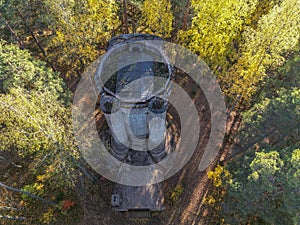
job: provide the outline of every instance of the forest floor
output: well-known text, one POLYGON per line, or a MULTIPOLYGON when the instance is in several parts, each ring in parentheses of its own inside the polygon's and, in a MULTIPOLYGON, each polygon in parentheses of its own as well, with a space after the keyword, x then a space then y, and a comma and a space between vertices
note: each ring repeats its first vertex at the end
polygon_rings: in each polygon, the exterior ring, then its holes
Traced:
MULTIPOLYGON (((56 222, 50 224, 83 225, 182 225, 193 225, 208 224, 207 219, 211 215, 206 204, 204 203, 207 193, 209 193, 212 187, 212 183, 207 176, 207 171, 214 168, 220 160, 224 159, 230 149, 230 143, 226 142, 222 151, 218 155, 215 160, 206 170, 202 172, 198 170, 199 164, 209 139, 210 131, 210 119, 211 115, 208 103, 204 94, 196 83, 187 76, 175 78, 175 82, 181 86, 190 96, 193 100, 199 115, 200 123, 200 138, 196 149, 193 155, 187 164, 176 174, 164 182, 165 210, 161 212, 153 213, 150 218, 130 218, 127 213, 114 212, 111 207, 111 196, 114 187, 114 183, 102 177, 89 169, 98 178, 96 184, 91 182, 85 175, 81 176, 75 189, 70 195, 64 197, 75 202, 75 207, 72 207, 67 213, 61 214, 60 212, 56 222), (172 199, 170 195, 179 184, 184 189, 177 200, 172 199)), ((15 174, 9 178, 4 180, 9 184, 25 184, 30 183, 31 177, 24 176, 24 174, 31 174, 29 170, 24 171, 24 167, 20 169, 2 160, 0 164, 0 177, 5 177, 5 174, 15 174)), ((171 123, 180 124, 180 119, 174 107, 169 107, 167 117, 171 123)), ((38 203, 31 211, 30 215, 38 219, 45 207, 42 203, 38 203)), ((101 113, 96 115, 98 129, 103 128, 104 118, 101 113)), ((40 224, 28 221, 20 222, 7 220, 5 224, 40 224)), ((0 204, 3 199, 1 197, 8 196, 13 193, 1 188, 0 193, 0 204)), ((70 81, 69 85, 74 93, 78 79, 70 81)), ((8 156, 4 158, 17 158, 13 161, 23 165, 27 164, 17 157, 8 156)), ((229 118, 229 125, 232 121, 229 118)), ((13 195, 18 197, 18 194, 13 195)))

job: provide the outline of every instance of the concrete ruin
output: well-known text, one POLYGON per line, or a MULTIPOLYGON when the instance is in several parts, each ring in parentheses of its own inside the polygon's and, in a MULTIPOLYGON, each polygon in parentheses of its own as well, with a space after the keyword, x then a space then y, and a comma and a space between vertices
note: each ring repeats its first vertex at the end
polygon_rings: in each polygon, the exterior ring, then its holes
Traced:
MULTIPOLYGON (((120 161, 135 166, 142 166, 153 165, 165 158, 171 150, 171 146, 168 140, 171 139, 166 126, 166 115, 168 107, 168 98, 172 89, 171 84, 173 77, 173 70, 172 66, 168 64, 168 60, 157 46, 153 49, 139 45, 134 45, 135 42, 147 40, 163 40, 157 36, 141 34, 128 34, 119 36, 113 38, 109 41, 107 51, 114 50, 115 55, 127 48, 128 57, 137 57, 142 61, 130 65, 126 65, 127 57, 122 56, 113 56, 118 60, 114 63, 120 63, 120 69, 114 73, 107 79, 104 78, 103 71, 109 69, 100 64, 95 76, 96 83, 98 87, 100 95, 100 108, 104 114, 109 127, 110 137, 111 155, 120 161), (158 55, 166 61, 164 62, 156 62, 153 53, 158 55), (163 82, 158 84, 159 80, 157 77, 163 78, 163 82)), ((112 195, 111 202, 113 210, 122 212, 127 211, 140 211, 147 212, 144 216, 153 211, 162 211, 164 208, 163 182, 145 186, 127 186, 120 184, 116 184, 112 195)), ((105 60, 110 61, 109 57, 105 60)))

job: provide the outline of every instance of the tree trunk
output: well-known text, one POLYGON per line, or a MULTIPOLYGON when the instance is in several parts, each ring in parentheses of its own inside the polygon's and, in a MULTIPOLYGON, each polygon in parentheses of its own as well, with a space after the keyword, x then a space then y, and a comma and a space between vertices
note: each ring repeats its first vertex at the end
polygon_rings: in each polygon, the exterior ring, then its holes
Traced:
POLYGON ((36 44, 37 44, 43 55, 46 60, 46 62, 50 65, 54 72, 56 72, 57 71, 53 64, 49 61, 47 56, 46 52, 41 44, 35 35, 31 28, 26 21, 26 20, 18 8, 18 13, 24 23, 25 26, 29 31, 36 44))
POLYGON ((185 12, 183 17, 182 26, 182 30, 185 31, 186 31, 187 27, 189 12, 191 3, 190 0, 188 0, 187 3, 185 12))
POLYGON ((123 0, 123 23, 126 35, 127 34, 129 33, 128 25, 127 10, 127 5, 126 0, 123 0))
POLYGON ((15 37, 19 44, 19 48, 23 50, 24 49, 24 45, 22 40, 21 40, 13 29, 10 25, 9 23, 4 16, 2 16, 1 12, 0 14, 0 18, 2 17, 4 20, 5 25, 12 35, 15 37))

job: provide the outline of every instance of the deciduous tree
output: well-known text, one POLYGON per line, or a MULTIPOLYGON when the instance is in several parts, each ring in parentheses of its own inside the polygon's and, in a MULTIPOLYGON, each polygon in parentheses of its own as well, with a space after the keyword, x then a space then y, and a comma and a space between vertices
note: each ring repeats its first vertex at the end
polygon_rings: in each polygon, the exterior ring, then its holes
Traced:
POLYGON ((172 28, 173 15, 171 9, 171 4, 169 0, 145 0, 143 4, 143 8, 142 10, 143 16, 145 23, 146 29, 145 27, 144 32, 161 36, 166 38, 170 37, 173 26, 172 28))
POLYGON ((230 96, 241 95, 246 102, 251 100, 252 95, 256 92, 261 83, 267 77, 267 71, 276 69, 285 62, 284 54, 295 49, 296 49, 300 35, 300 16, 299 12, 300 8, 300 2, 297 0, 284 0, 280 5, 276 5, 268 14, 262 17, 259 21, 256 29, 249 27, 246 29, 243 35, 244 42, 241 46, 236 59, 237 61, 229 70, 229 71, 220 77, 225 84, 223 90, 230 96))
POLYGON ((191 6, 194 11, 194 16, 192 19, 192 26, 186 31, 182 31, 179 35, 182 44, 186 46, 198 55, 209 64, 213 70, 220 69, 224 70, 224 68, 232 63, 227 59, 232 59, 233 55, 235 54, 238 43, 236 43, 240 33, 244 30, 249 16, 255 9, 257 1, 248 1, 244 0, 240 1, 226 0, 217 1, 211 0, 191 0, 191 6))
POLYGON ((90 0, 82 0, 78 1, 70 0, 66 1, 46 1, 46 3, 50 9, 52 20, 52 24, 48 24, 55 32, 55 36, 52 40, 51 51, 52 58, 57 62, 61 69, 66 71, 67 74, 75 76, 82 72, 86 66, 102 54, 104 53, 105 47, 108 40, 114 34, 114 30, 121 24, 117 14, 118 10, 118 6, 114 0, 106 0, 102 1, 90 0))

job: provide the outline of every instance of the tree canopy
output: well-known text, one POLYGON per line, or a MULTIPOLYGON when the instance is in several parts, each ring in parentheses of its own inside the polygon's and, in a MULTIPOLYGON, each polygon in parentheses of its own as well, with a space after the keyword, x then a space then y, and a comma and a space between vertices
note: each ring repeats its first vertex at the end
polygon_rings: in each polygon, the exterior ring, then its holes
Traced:
POLYGON ((242 157, 236 163, 232 163, 229 169, 232 171, 232 179, 226 189, 227 191, 224 204, 225 220, 230 224, 239 224, 243 223, 260 224, 297 224, 299 221, 299 204, 300 196, 299 191, 300 169, 299 165, 300 155, 300 148, 295 146, 289 148, 279 149, 269 148, 255 153, 254 157, 248 156, 242 157))
MULTIPOLYGON (((62 217, 69 215, 66 211, 74 206, 74 202, 65 198, 67 196, 78 196, 79 190, 84 184, 82 177, 84 173, 89 179, 93 176, 83 164, 72 129, 71 112, 71 92, 67 87, 76 86, 83 72, 91 63, 105 52, 107 43, 111 37, 125 33, 140 33, 153 34, 185 46, 207 63, 219 82, 228 106, 228 125, 233 124, 225 139, 221 151, 227 156, 220 165, 213 165, 207 175, 212 185, 207 185, 207 193, 204 202, 212 207, 209 212, 210 224, 300 224, 299 206, 300 115, 300 58, 299 54, 300 26, 300 0, 219 0, 101 0, 0 0, 0 188, 8 190, 0 193, 0 222, 3 218, 13 221, 23 220, 22 212, 29 217, 24 224, 68 224, 62 217), (30 198, 33 196, 56 205, 43 208, 30 198), (2 216, 3 208, 20 206, 21 210, 11 210, 9 216, 2 216), (23 194, 18 197, 8 194, 9 190, 23 194), (30 212, 42 208, 38 216, 30 212), (14 160, 21 160, 21 165, 14 164, 14 160)), ((180 194, 175 199, 184 193, 184 188, 178 184, 173 194, 180 194)), ((185 79, 178 75, 179 83, 185 79)))
POLYGON ((31 55, 29 51, 25 50, 20 50, 16 45, 10 44, 3 40, 0 40, 0 89, 1 93, 8 93, 11 88, 23 88, 29 91, 35 90, 36 91, 49 91, 53 96, 58 97, 65 100, 69 97, 69 93, 63 80, 59 75, 59 73, 51 71, 51 68, 47 67, 45 62, 36 59, 31 55))
POLYGON ((299 191, 300 181, 299 161, 300 133, 300 96, 298 66, 299 60, 298 53, 289 60, 287 64, 276 71, 278 78, 267 82, 265 87, 254 105, 242 114, 243 118, 242 123, 235 137, 236 141, 232 149, 232 153, 237 156, 229 161, 225 167, 218 167, 213 171, 209 171, 209 177, 214 180, 214 186, 217 188, 210 198, 219 200, 208 202, 220 213, 216 217, 217 221, 222 221, 226 224, 295 224, 299 223, 299 204, 300 196, 299 191))

